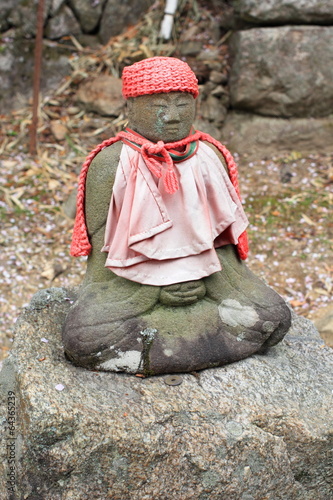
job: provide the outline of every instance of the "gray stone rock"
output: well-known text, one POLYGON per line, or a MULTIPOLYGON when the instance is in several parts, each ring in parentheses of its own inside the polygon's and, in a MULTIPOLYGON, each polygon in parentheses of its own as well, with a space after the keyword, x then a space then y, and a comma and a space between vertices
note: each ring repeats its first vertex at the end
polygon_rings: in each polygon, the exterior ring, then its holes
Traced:
POLYGON ((50 18, 45 29, 45 36, 50 39, 58 39, 66 35, 78 35, 82 32, 80 26, 71 9, 64 4, 58 12, 56 16, 50 18))
POLYGON ((51 1, 50 10, 50 15, 54 16, 55 15, 59 12, 60 8, 65 4, 66 0, 53 0, 51 1))
POLYGON ((69 4, 79 21, 82 28, 83 32, 89 33, 95 30, 99 23, 101 17, 104 4, 104 0, 69 0, 69 4))
MULTIPOLYGON (((17 28, 21 36, 30 38, 36 35, 37 20, 38 0, 21 0, 13 3, 12 0, 8 4, 12 6, 7 18, 11 26, 13 26, 17 28)), ((46 20, 53 10, 53 7, 52 7, 54 0, 45 0, 43 15, 44 21, 46 20)))
POLYGON ((7 1, 2 1, 0 4, 0 33, 7 31, 8 29, 14 25, 15 18, 12 15, 13 11, 18 8, 17 7, 19 3, 19 0, 5 0, 7 1))
POLYGON ((225 91, 227 90, 222 85, 218 85, 213 89, 211 93, 214 97, 225 98, 226 100, 226 105, 230 102, 229 93, 225 91))
POLYGON ((216 139, 220 141, 222 140, 221 127, 217 127, 213 122, 209 122, 200 118, 197 116, 193 124, 195 129, 200 130, 206 133, 207 133, 216 139))
POLYGON ((124 106, 124 100, 122 96, 122 86, 121 79, 107 75, 100 75, 94 79, 83 83, 80 86, 76 96, 79 103, 88 111, 92 111, 104 116, 118 116, 123 108, 124 106))
POLYGON ((180 52, 182 56, 195 56, 199 54, 201 52, 203 44, 201 41, 195 40, 186 40, 181 44, 180 48, 180 52))
POLYGON ((331 24, 333 21, 333 3, 329 0, 267 0, 263 1, 251 0, 232 0, 231 3, 235 10, 235 15, 245 22, 260 25, 271 24, 331 24))
POLYGON ((209 80, 214 83, 216 84, 220 84, 223 83, 223 84, 227 83, 227 75, 218 71, 213 70, 210 74, 209 80))
POLYGON ((101 44, 99 40, 97 35, 83 34, 82 32, 81 34, 76 37, 76 38, 83 47, 88 47, 93 50, 98 50, 101 48, 101 44))
POLYGON ((16 497, 43 500, 127 499, 136 500, 150 499, 251 500, 328 500, 333 494, 332 459, 332 395, 333 351, 323 345, 314 326, 306 319, 294 316, 292 329, 282 342, 263 355, 257 355, 233 364, 196 373, 170 377, 160 376, 144 379, 124 374, 93 372, 75 367, 64 358, 61 340, 61 326, 73 296, 69 291, 62 289, 48 289, 39 293, 18 320, 13 348, 5 362, 0 376, 2 399, 1 409, 0 482, 0 498, 7 498, 8 467, 12 465, 16 483, 16 497), (12 412, 15 400, 15 427, 6 423, 9 407, 12 412), (6 460, 11 453, 16 456, 15 467, 6 460))
POLYGON ((233 60, 230 76, 230 90, 232 107, 236 109, 250 111, 264 115, 286 117, 316 117, 327 116, 333 112, 333 27, 303 26, 296 27, 285 26, 276 28, 257 28, 235 33, 231 39, 231 49, 233 60))
POLYGON ((107 0, 101 20, 99 36, 102 43, 107 43, 111 37, 120 34, 128 25, 135 24, 139 21, 141 15, 143 15, 153 3, 153 0, 123 0, 121 3, 116 0, 107 0))
POLYGON ((332 150, 333 115, 325 118, 299 118, 289 119, 265 117, 245 113, 233 112, 229 112, 222 130, 222 141, 232 152, 236 152, 240 154, 255 154, 259 153, 264 155, 284 151, 298 151, 306 153, 310 153, 317 150, 328 151, 332 150))
MULTIPOLYGON (((13 109, 18 109, 26 105, 28 100, 32 94, 32 83, 34 59, 34 40, 23 40, 14 38, 3 46, 4 50, 0 54, 0 84, 1 88, 0 101, 0 108, 3 113, 13 109)), ((41 88, 43 93, 56 88, 60 83, 63 77, 69 74, 71 69, 67 56, 57 48, 45 45, 43 49, 41 88)))
POLYGON ((210 122, 214 122, 217 126, 221 125, 224 121, 226 117, 227 113, 227 109, 226 108, 219 98, 211 94, 208 98, 201 103, 200 109, 200 113, 203 119, 210 122))

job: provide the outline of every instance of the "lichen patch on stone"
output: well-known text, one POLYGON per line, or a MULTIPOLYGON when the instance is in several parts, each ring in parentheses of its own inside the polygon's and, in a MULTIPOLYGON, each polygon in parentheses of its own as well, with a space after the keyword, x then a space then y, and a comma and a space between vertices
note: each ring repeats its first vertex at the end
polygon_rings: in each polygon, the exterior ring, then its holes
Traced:
POLYGON ((145 330, 141 331, 140 330, 140 335, 142 335, 146 340, 147 341, 153 341, 157 332, 157 330, 152 328, 146 328, 145 330))
POLYGON ((126 352, 118 351, 117 356, 118 357, 105 361, 99 365, 99 369, 110 371, 121 371, 125 370, 131 373, 136 373, 140 364, 141 354, 139 351, 132 350, 126 352))
POLYGON ((255 309, 249 306, 242 306, 239 302, 234 299, 227 299, 222 301, 218 308, 219 314, 222 321, 226 324, 232 327, 242 326, 245 327, 253 327, 259 319, 258 314, 255 309))
POLYGON ((278 325, 274 325, 274 323, 270 321, 265 321, 262 326, 264 332, 268 333, 272 333, 276 327, 278 325))

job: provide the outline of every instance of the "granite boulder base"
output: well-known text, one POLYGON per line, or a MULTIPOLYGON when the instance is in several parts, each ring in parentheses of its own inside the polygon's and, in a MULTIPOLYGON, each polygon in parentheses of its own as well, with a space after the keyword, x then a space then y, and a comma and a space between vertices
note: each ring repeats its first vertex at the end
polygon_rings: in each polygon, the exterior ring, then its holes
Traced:
POLYGON ((168 376, 141 378, 121 373, 96 372, 76 367, 64 357, 60 331, 73 298, 70 291, 62 289, 49 289, 38 293, 18 320, 13 348, 4 363, 0 379, 3 398, 1 406, 0 498, 36 500, 85 500, 92 499, 171 500, 177 498, 184 500, 315 500, 327 500, 333 497, 332 414, 333 351, 324 345, 313 325, 306 319, 294 316, 291 329, 279 345, 270 348, 264 356, 256 354, 246 359, 226 366, 178 376, 178 385, 172 387, 168 376), (12 495, 7 491, 8 458, 6 445, 13 442, 15 487, 12 495), (15 392, 15 436, 9 436, 8 423, 8 391, 15 392))

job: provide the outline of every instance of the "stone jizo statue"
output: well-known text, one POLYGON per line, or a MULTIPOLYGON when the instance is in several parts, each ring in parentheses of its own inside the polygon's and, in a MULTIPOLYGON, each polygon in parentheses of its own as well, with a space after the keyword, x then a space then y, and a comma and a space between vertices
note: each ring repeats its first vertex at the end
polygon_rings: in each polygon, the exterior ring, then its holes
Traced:
POLYGON ((88 156, 80 175, 76 217, 71 252, 73 256, 88 255, 87 272, 77 300, 69 312, 63 331, 63 340, 66 354, 75 364, 91 369, 117 371, 148 375, 192 371, 237 361, 257 352, 264 352, 283 338, 290 326, 290 312, 283 299, 250 271, 244 262, 248 252, 246 229, 248 222, 241 203, 235 162, 227 149, 207 134, 194 130, 195 104, 198 93, 197 79, 187 64, 175 58, 153 57, 126 67, 123 72, 123 93, 128 105, 128 129, 100 145, 88 156))

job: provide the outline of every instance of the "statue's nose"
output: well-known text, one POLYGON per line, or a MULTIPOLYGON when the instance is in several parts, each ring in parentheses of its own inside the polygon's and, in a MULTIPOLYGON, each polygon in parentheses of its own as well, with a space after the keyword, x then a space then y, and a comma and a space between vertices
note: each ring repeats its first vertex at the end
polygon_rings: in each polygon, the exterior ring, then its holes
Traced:
POLYGON ((164 121, 167 123, 176 123, 180 122, 180 118, 179 113, 177 106, 169 106, 166 111, 164 117, 164 121))

